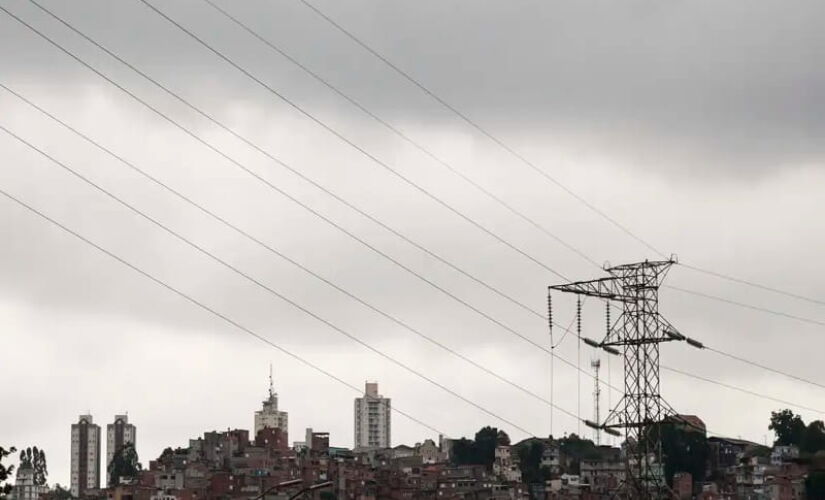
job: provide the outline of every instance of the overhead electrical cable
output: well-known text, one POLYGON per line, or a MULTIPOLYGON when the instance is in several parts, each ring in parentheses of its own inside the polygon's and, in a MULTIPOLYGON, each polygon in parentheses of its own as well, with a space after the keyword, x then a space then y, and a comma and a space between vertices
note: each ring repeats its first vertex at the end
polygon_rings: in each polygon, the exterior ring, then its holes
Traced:
MULTIPOLYGON (((379 159, 350 140, 261 80, 188 29, 146 0, 138 0, 207 49, 292 107, 322 127, 410 185, 499 241, 535 263, 561 278, 566 279, 563 275, 533 257, 457 210, 439 198, 410 180, 379 159)), ((397 129, 333 86, 302 64, 232 16, 209 0, 203 0, 271 48, 276 51, 332 90, 373 118, 378 121, 452 171, 457 172, 453 167, 447 164, 409 138, 397 129)), ((701 293, 696 291, 695 294, 760 310, 761 308, 751 306, 701 293)), ((472 181, 462 176, 467 181, 493 198, 499 199, 472 181)), ((595 261, 576 249, 579 255, 598 267, 595 261)), ((799 318, 793 315, 782 313, 779 314, 791 318, 799 318)), ((665 254, 648 245, 652 249, 661 255, 665 254)), ((557 241, 561 241, 558 237, 552 235, 557 241)), ((300 1, 310 6, 305 0, 300 1)), ((504 201, 500 202, 509 207, 504 201)))
POLYGON ((745 303, 717 296, 693 290, 683 288, 672 285, 663 285, 663 287, 675 290, 680 292, 730 304, 743 308, 752 310, 811 324, 821 326, 825 326, 825 322, 792 314, 787 313, 745 303))
POLYGON ((409 365, 374 347, 370 344, 303 305, 290 298, 211 252, 125 201, 103 187, 15 133, 0 124, 0 129, 53 163, 125 208, 222 266, 296 309, 395 365, 488 415, 530 436, 540 435, 531 432, 506 418, 501 416, 417 370, 409 365))
POLYGON ((554 275, 562 279, 569 280, 565 276, 542 261, 523 250, 443 200, 412 180, 347 137, 325 122, 296 103, 240 65, 164 12, 147 0, 137 0, 159 15, 199 44, 236 69, 283 102, 346 144, 372 162, 417 191, 502 244, 554 275))
MULTIPOLYGON (((106 76, 75 55, 64 48, 27 23, 4 8, 0 5, 0 9, 59 49, 109 82, 183 131, 228 160, 246 171, 283 195, 307 209, 328 222, 333 223, 296 200, 247 169, 217 149, 171 119, 141 99, 106 76)), ((120 61, 157 85, 189 106, 221 127, 268 156, 275 161, 285 166, 294 172, 296 172, 278 159, 270 155, 261 149, 213 119, 161 85, 134 67, 71 26, 32 0, 30 1, 71 29, 120 61)), ((400 266, 406 270, 434 286, 438 289, 505 329, 547 352, 550 356, 557 356, 553 352, 537 344, 515 331, 455 296, 419 275, 405 266, 400 266)), ((479 283, 484 285, 484 283, 474 277, 434 255, 426 249, 416 245, 419 248, 426 252, 479 283)), ((339 227, 340 230, 388 258, 395 263, 400 265, 399 263, 358 238, 339 227)), ((559 359, 578 371, 581 371, 579 367, 563 358, 559 357, 559 359)), ((303 177, 305 180, 322 189, 329 194, 334 195, 309 179, 303 177)), ((406 238, 374 219, 371 219, 408 241, 406 238)), ((613 390, 622 392, 609 384, 605 384, 613 390)), ((557 325, 569 332, 569 327, 565 328, 561 325, 557 325)), ((543 317, 539 312, 531 311, 537 315, 543 317)), ((681 373, 687 376, 694 376, 685 372, 681 373)), ((337 196, 336 196, 339 201, 346 202, 337 196)), ((587 375, 592 378, 591 374, 584 372, 587 375)), ((359 211, 362 215, 369 216, 359 211)))
MULTIPOLYGON (((404 79, 427 95, 446 109, 539 175, 563 191, 609 223, 645 247, 661 257, 667 258, 667 255, 614 218, 590 202, 585 198, 551 175, 544 169, 538 166, 479 123, 450 103, 434 91, 373 48, 318 7, 307 0, 297 0, 302 4, 349 39, 380 61, 404 79)), ((775 287, 759 284, 751 280, 742 279, 692 265, 681 264, 683 267, 731 281, 795 298, 820 305, 825 305, 825 301, 782 290, 775 287)))
POLYGON ((683 375, 712 384, 759 398, 786 405, 818 413, 818 414, 825 415, 825 411, 809 407, 774 397, 755 391, 736 386, 701 376, 689 373, 682 370, 671 367, 662 366, 662 369, 679 374, 683 375))
POLYGON ((336 86, 277 45, 251 28, 245 23, 218 5, 212 0, 202 0, 242 29, 302 70, 307 74, 380 124, 464 181, 508 211, 551 238, 574 253, 597 267, 602 267, 586 254, 548 229, 545 225, 538 222, 513 206, 446 161, 419 142, 415 140, 394 125, 385 120, 369 109, 365 105, 341 90, 336 86))
POLYGON ((410 332, 507 384, 532 397, 539 400, 572 417, 578 419, 575 414, 555 405, 550 401, 534 392, 464 355, 450 347, 370 303, 290 257, 270 244, 266 243, 170 186, 78 130, 20 94, 0 82, 0 87, 12 94, 116 160, 130 169, 173 195, 177 198, 273 254, 293 265, 309 275, 410 332))
MULTIPOLYGON (((364 240, 318 212, 239 162, 176 121, 107 76, 73 53, 52 39, 0 5, 0 11, 4 12, 61 51, 120 90, 136 101, 238 168, 257 179, 273 190, 311 213, 320 219, 417 278, 503 329, 551 355, 556 356, 559 360, 575 369, 575 364, 557 355, 528 337, 457 296, 364 240)), ((272 159, 285 166, 287 165, 269 154, 272 159)))
POLYGON ((303 173, 296 168, 275 156, 265 149, 229 127, 222 122, 167 87, 94 39, 84 33, 34 0, 29 1, 35 5, 50 16, 151 83, 207 120, 276 163, 298 177, 375 224, 471 280, 483 286, 489 290, 524 310, 543 319, 547 319, 542 314, 494 286, 470 273, 392 227, 382 221, 375 216, 365 211, 303 173))
MULTIPOLYGON (((73 26, 38 3, 34 0, 29 0, 37 7, 94 45, 122 63, 184 104, 232 135, 278 163, 314 186, 400 238, 472 280, 484 286, 495 293, 518 305, 522 308, 542 318, 542 315, 519 301, 504 293, 499 289, 490 285, 407 237, 398 231, 388 226, 373 216, 361 210, 352 204, 273 156, 266 151, 204 112, 164 86, 99 43, 78 30, 73 26)), ((156 9, 153 9, 172 23, 180 27, 179 25, 156 9)), ((558 325, 565 330, 565 335, 570 331, 570 327, 565 328, 558 325)), ((284 54, 288 59, 293 60, 290 56, 284 54)), ((586 259, 593 264, 593 259, 586 259)), ((210 0, 204 0, 211 5, 210 0)), ((580 367, 576 366, 577 370, 581 371, 580 367)), ((293 61, 302 67, 299 62, 293 61)), ((749 306, 743 303, 744 308, 749 306)), ((144 0, 139 0, 145 4, 144 0)))
MULTIPOLYGON (((359 394, 363 394, 363 389, 352 384, 312 362, 292 352, 273 342, 261 334, 243 325, 239 322, 200 301, 115 254, 41 211, 26 203, 0 188, 0 194, 18 205, 94 248, 140 275, 189 302, 201 309, 217 317, 231 326, 251 336, 286 355, 322 374, 353 390, 359 394)), ((444 434, 441 430, 417 418, 393 405, 391 410, 426 428, 439 434, 444 434)))

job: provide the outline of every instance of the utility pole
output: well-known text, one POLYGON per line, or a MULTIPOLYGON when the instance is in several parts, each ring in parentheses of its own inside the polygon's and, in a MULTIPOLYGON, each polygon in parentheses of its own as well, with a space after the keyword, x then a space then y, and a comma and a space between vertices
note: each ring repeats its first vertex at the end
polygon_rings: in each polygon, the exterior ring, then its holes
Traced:
POLYGON ((588 426, 593 427, 615 436, 620 435, 617 429, 624 429, 626 440, 626 476, 624 486, 626 497, 636 499, 660 499, 670 496, 664 477, 661 442, 656 426, 675 413, 660 395, 659 344, 668 341, 685 341, 696 347, 702 347, 700 343, 681 334, 658 313, 658 290, 668 271, 676 261, 671 259, 662 261, 648 261, 605 268, 608 277, 593 280, 550 286, 549 290, 599 298, 617 305, 622 312, 612 324, 608 323, 607 333, 601 343, 584 337, 584 342, 593 347, 604 349, 609 354, 622 355, 624 363, 624 394, 616 406, 610 412, 604 421, 587 422, 588 426))

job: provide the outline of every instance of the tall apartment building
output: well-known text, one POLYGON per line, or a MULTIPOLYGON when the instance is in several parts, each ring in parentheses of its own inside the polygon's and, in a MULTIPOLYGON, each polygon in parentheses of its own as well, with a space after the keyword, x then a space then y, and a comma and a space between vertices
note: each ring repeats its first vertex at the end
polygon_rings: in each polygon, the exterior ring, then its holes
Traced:
POLYGON ((128 443, 136 445, 136 427, 132 424, 128 424, 128 415, 115 415, 113 423, 107 425, 107 458, 104 466, 106 469, 107 485, 111 484, 111 479, 108 471, 109 465, 112 461, 116 452, 128 443))
POLYGON ((77 498, 85 496, 88 490, 100 488, 100 465, 101 431, 100 426, 93 423, 92 415, 80 415, 77 424, 72 424, 71 431, 71 490, 72 496, 77 498))
POLYGON ((365 395, 354 400, 354 425, 355 449, 391 448, 391 431, 390 398, 385 398, 378 393, 378 383, 366 382, 365 387, 365 395))
POLYGON ((283 411, 278 411, 278 396, 274 389, 274 385, 271 366, 270 365, 269 388, 269 395, 267 400, 263 401, 263 405, 261 410, 255 412, 254 419, 254 427, 255 437, 263 428, 276 428, 280 429, 284 440, 288 443, 288 413, 283 411))

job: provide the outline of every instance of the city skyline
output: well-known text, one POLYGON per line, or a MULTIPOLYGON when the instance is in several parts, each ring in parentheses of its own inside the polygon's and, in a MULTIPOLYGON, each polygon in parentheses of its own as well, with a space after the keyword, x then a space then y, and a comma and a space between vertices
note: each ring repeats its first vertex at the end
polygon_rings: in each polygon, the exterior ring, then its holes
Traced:
MULTIPOLYGON (((128 412, 142 431, 138 449, 143 462, 182 437, 230 427, 255 431, 254 411, 263 411, 262 366, 277 366, 278 394, 293 442, 309 427, 328 432, 335 446, 355 443, 352 406, 366 380, 379 380, 400 413, 391 417, 394 444, 461 435, 490 424, 509 429, 512 439, 591 432, 582 420, 594 414, 589 362, 599 352, 603 417, 620 402, 622 363, 558 327, 549 338, 546 286, 604 277, 602 266, 676 257, 657 306, 679 332, 708 348, 672 343, 661 348, 661 393, 678 414, 701 415, 710 433, 765 443, 770 412, 789 406, 808 422, 821 418, 821 342, 825 232, 821 231, 825 70, 814 64, 825 51, 818 20, 825 14, 823 4, 805 1, 792 10, 773 0, 756 9, 743 0, 723 5, 594 5, 535 1, 459 3, 448 9, 434 1, 389 4, 356 0, 352 9, 330 0, 312 0, 337 26, 302 2, 214 2, 279 49, 274 49, 206 2, 141 3, 8 0, 0 13, 0 152, 0 190, 104 249, 107 255, 7 197, 0 197, 0 231, 9 241, 0 247, 0 341, 14 348, 3 373, 0 443, 47 449, 53 475, 69 479, 71 468, 67 426, 86 413, 105 419, 128 412)), ((581 337, 600 340, 605 334, 604 305, 589 300, 582 306, 581 337)), ((552 319, 564 327, 576 324, 576 300, 557 297, 552 319)))

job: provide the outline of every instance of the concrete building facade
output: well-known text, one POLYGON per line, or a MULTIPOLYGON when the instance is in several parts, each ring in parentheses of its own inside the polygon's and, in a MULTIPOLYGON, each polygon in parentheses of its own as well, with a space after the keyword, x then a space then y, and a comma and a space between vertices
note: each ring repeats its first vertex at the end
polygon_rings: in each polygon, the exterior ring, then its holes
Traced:
POLYGON ((71 428, 71 492, 73 497, 84 497, 87 491, 100 488, 101 431, 100 426, 93 423, 92 415, 80 415, 78 421, 71 428))
POLYGON ((115 415, 113 423, 107 425, 107 450, 105 466, 107 471, 106 475, 107 481, 107 485, 111 484, 111 479, 109 475, 108 469, 117 451, 127 444, 131 444, 136 447, 136 427, 132 424, 128 423, 128 415, 115 415))
POLYGON ((378 383, 366 382, 365 387, 365 395, 354 400, 354 448, 357 450, 383 448, 391 448, 391 400, 380 395, 378 391, 378 383))

